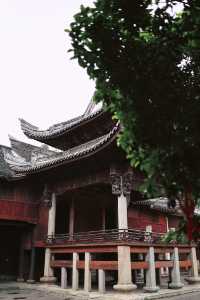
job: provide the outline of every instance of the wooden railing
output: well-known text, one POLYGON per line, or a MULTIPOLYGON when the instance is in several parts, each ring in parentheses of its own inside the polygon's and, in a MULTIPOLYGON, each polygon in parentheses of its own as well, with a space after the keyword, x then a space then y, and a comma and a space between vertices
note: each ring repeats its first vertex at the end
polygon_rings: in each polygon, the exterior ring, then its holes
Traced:
POLYGON ((126 229, 115 229, 111 230, 108 230, 94 231, 74 233, 73 235, 65 234, 61 234, 51 235, 47 236, 46 243, 49 244, 56 245, 63 244, 86 243, 110 242, 114 241, 118 241, 124 242, 122 241, 131 242, 138 242, 153 243, 157 243, 161 242, 161 240, 162 234, 137 230, 130 229, 124 230, 126 229))

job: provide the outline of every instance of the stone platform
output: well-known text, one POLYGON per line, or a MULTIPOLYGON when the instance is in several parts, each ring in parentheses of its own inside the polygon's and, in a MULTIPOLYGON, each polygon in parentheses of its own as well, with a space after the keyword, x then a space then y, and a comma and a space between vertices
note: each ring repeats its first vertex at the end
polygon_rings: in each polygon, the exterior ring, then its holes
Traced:
MULTIPOLYGON (((161 288, 157 294, 147 293, 142 292, 142 290, 136 290, 128 294, 119 293, 114 291, 110 292, 109 291, 105 294, 101 294, 97 292, 85 293, 81 290, 75 292, 70 289, 62 289, 56 285, 36 284, 32 285, 24 283, 11 282, 13 283, 0 283, 0 297, 6 300, 16 299, 20 299, 35 300, 39 298, 42 300, 87 300, 91 299, 104 300, 139 300, 162 299, 169 299, 173 297, 185 295, 185 299, 190 296, 200 294, 200 285, 193 286, 189 285, 184 286, 181 290, 172 290, 161 288)), ((182 299, 182 297, 179 298, 182 299)))

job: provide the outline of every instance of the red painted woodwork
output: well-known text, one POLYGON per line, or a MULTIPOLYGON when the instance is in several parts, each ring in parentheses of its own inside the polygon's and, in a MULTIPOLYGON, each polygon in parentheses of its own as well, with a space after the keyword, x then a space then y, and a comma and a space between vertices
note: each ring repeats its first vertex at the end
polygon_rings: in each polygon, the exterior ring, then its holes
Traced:
POLYGON ((85 267, 85 261, 77 261, 77 268, 80 269, 84 269, 85 267))
POLYGON ((187 268, 192 266, 192 262, 190 260, 187 260, 183 261, 178 262, 180 263, 180 267, 183 268, 187 268))
POLYGON ((38 205, 27 201, 28 202, 22 201, 16 201, 4 199, 3 201, 1 198, 0 203, 0 219, 7 220, 21 221, 30 223, 35 224, 37 223, 38 211, 38 205))
POLYGON ((73 261, 63 260, 52 260, 50 264, 52 268, 53 267, 62 267, 71 268, 73 263, 71 262, 73 261))
POLYGON ((176 216, 170 216, 169 214, 168 219, 168 223, 169 229, 172 228, 177 228, 179 224, 180 220, 180 218, 176 216))
POLYGON ((141 210, 134 207, 135 208, 129 208, 128 211, 128 224, 129 228, 141 230, 145 230, 146 226, 151 225, 152 225, 152 231, 158 233, 163 233, 167 231, 166 220, 165 215, 164 215, 159 212, 155 211, 154 212, 150 210, 142 209, 141 210))
MULTIPOLYGON (((117 270, 118 268, 118 262, 116 261, 91 261, 90 264, 90 269, 93 270, 103 269, 104 270, 117 270)), ((52 260, 50 264, 52 268, 62 268, 60 267, 72 268, 73 263, 69 260, 52 260)), ((131 269, 137 270, 142 269, 148 269, 149 265, 148 262, 142 261, 131 262, 131 269)), ((173 268, 173 261, 156 261, 155 264, 155 268, 158 269, 165 267, 173 268)), ((186 260, 184 261, 180 261, 180 267, 183 268, 187 268, 192 266, 192 264, 190 260, 186 260)), ((81 260, 77 262, 77 268, 80 269, 84 269, 85 265, 85 262, 81 260)))
POLYGON ((173 253, 174 249, 174 247, 169 248, 169 247, 166 246, 165 248, 155 248, 154 251, 156 253, 162 254, 169 253, 173 253))
POLYGON ((46 245, 44 241, 43 240, 39 241, 40 240, 34 242, 34 247, 39 248, 46 248, 46 245))
POLYGON ((110 270, 117 270, 118 268, 118 262, 116 261, 91 261, 90 265, 90 269, 97 270, 97 269, 110 270))
POLYGON ((116 253, 117 251, 117 246, 113 247, 114 246, 102 247, 98 247, 98 245, 97 244, 95 248, 93 244, 92 246, 94 247, 90 247, 85 245, 83 245, 79 247, 72 246, 70 247, 66 247, 66 246, 61 248, 61 247, 54 249, 52 247, 51 252, 52 254, 67 253, 71 253, 75 252, 79 253, 83 253, 87 252, 92 253, 116 253))
POLYGON ((35 243, 43 241, 44 242, 46 238, 47 234, 48 222, 48 218, 49 208, 41 205, 39 208, 38 222, 35 230, 34 237, 35 243))
POLYGON ((155 262, 155 268, 169 267, 173 267, 173 261, 159 261, 155 262))
POLYGON ((141 269, 148 269, 149 265, 149 263, 144 261, 140 262, 132 262, 131 265, 131 269, 136 269, 134 270, 141 269))
POLYGON ((145 253, 143 254, 148 253, 148 247, 131 247, 130 250, 131 253, 140 253, 142 254, 145 253))
POLYGON ((184 248, 179 248, 179 255, 180 253, 183 254, 189 254, 191 252, 191 248, 190 247, 186 248, 188 247, 182 247, 184 248))

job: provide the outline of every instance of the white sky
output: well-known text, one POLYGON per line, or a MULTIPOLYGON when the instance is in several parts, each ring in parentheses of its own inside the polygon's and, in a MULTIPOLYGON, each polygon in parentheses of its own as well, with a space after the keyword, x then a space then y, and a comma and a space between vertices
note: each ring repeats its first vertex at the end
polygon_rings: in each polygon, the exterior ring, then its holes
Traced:
POLYGON ((25 141, 30 142, 23 134, 20 128, 18 118, 22 118, 44 130, 49 126, 76 116, 82 114, 86 108, 94 92, 94 83, 90 81, 85 71, 78 64, 77 60, 69 60, 72 54, 66 52, 70 47, 70 40, 64 29, 68 27, 75 13, 78 12, 81 4, 91 5, 93 0, 0 0, 0 113, 0 144, 9 145, 8 134, 25 141))

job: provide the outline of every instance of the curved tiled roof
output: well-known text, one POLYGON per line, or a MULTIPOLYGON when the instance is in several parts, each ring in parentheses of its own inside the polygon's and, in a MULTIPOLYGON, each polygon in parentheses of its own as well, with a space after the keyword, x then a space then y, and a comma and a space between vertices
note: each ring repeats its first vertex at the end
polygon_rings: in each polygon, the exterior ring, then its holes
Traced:
POLYGON ((130 203, 134 206, 143 207, 147 207, 151 209, 160 211, 164 212, 175 213, 180 213, 180 208, 178 202, 177 203, 175 208, 169 208, 168 205, 168 198, 164 197, 158 197, 160 198, 155 198, 144 200, 133 202, 130 203))
POLYGON ((29 137, 30 138, 35 139, 40 141, 44 141, 53 138, 58 137, 71 130, 86 123, 100 115, 103 114, 103 111, 104 110, 100 109, 91 113, 87 114, 86 113, 81 116, 74 118, 65 122, 59 123, 52 126, 45 130, 41 130, 37 127, 29 123, 23 119, 20 119, 21 127, 21 128, 25 135, 29 137))
POLYGON ((39 146, 32 145, 18 140, 13 137, 9 135, 9 138, 12 150, 13 151, 17 154, 22 157, 27 161, 31 161, 32 157, 41 155, 45 157, 46 155, 46 157, 50 156, 55 155, 56 151, 49 150, 48 146, 44 145, 39 147, 39 146))
POLYGON ((10 156, 5 157, 5 159, 9 165, 12 170, 19 174, 19 173, 24 174, 28 174, 38 172, 61 165, 79 159, 86 157, 100 150, 113 141, 116 137, 120 129, 119 123, 117 123, 112 129, 111 131, 104 135, 98 138, 83 144, 62 152, 56 153, 50 157, 44 158, 40 158, 33 163, 25 161, 18 156, 10 156))
POLYGON ((6 178, 11 177, 13 176, 13 172, 10 168, 8 163, 6 161, 4 157, 5 155, 5 153, 11 153, 12 149, 11 148, 6 146, 0 145, 0 178, 6 178))

